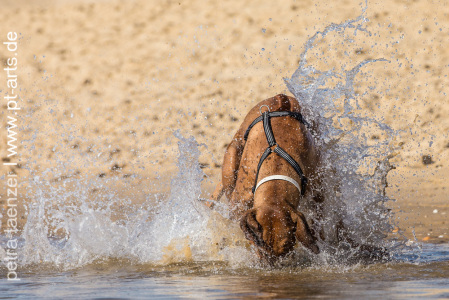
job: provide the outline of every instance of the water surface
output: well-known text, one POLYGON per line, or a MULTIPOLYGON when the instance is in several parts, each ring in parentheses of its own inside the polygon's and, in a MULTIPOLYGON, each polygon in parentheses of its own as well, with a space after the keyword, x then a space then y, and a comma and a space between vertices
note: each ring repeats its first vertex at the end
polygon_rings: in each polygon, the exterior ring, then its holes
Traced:
POLYGON ((323 298, 336 299, 340 298, 375 299, 409 299, 414 297, 422 299, 449 299, 449 244, 424 244, 420 253, 415 252, 396 257, 394 262, 346 267, 303 267, 272 270, 253 268, 233 268, 223 262, 201 262, 179 263, 161 266, 149 264, 138 264, 128 261, 116 261, 112 260, 94 263, 79 269, 68 271, 49 270, 44 266, 31 267, 19 282, 12 283, 5 280, 0 281, 1 299, 11 298, 98 299, 131 299, 146 298, 173 299, 180 298, 209 299, 255 298, 323 298))

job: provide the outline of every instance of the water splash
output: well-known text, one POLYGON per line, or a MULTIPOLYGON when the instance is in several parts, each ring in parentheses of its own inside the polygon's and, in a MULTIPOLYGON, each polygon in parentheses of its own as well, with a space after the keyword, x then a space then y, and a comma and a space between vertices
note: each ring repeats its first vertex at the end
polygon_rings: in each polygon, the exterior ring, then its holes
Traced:
MULTIPOLYGON (((39 177, 35 177, 30 185, 34 201, 28 206, 28 218, 22 236, 24 244, 20 251, 22 265, 54 265, 67 269, 77 268, 94 262, 114 259, 129 261, 133 263, 167 264, 182 262, 226 260, 232 265, 237 266, 244 262, 251 262, 249 251, 245 249, 246 241, 237 225, 231 222, 217 212, 213 212, 199 201, 201 190, 201 182, 204 176, 198 161, 200 153, 198 144, 193 137, 185 138, 177 130, 174 134, 178 141, 178 174, 172 179, 169 194, 152 194, 142 206, 134 205, 131 199, 120 197, 110 189, 119 179, 99 180, 95 178, 68 178, 63 186, 45 185, 39 177), (92 189, 105 192, 98 192, 92 197, 92 189)), ((228 208, 223 204, 223 210, 228 208)))
MULTIPOLYGON (((322 31, 317 33, 306 42, 304 51, 300 55, 299 67, 290 78, 285 79, 288 88, 299 101, 306 119, 313 124, 313 131, 318 145, 322 152, 322 167, 325 174, 326 206, 323 219, 328 220, 315 230, 324 229, 326 237, 320 246, 331 254, 339 253, 346 258, 353 254, 345 250, 345 244, 337 241, 335 225, 341 219, 350 238, 360 244, 393 247, 385 238, 393 227, 393 216, 385 204, 390 200, 385 193, 387 173, 393 168, 389 161, 394 151, 393 142, 398 133, 387 125, 377 116, 370 116, 359 104, 360 95, 356 94, 357 76, 365 66, 372 64, 388 64, 388 60, 382 58, 374 59, 366 59, 360 62, 342 62, 338 66, 337 51, 345 51, 359 34, 368 39, 372 34, 366 29, 365 7, 358 18, 338 24, 331 24, 322 31), (307 60, 308 54, 320 43, 325 44, 327 36, 335 32, 334 39, 341 40, 341 49, 331 49, 335 53, 326 53, 327 57, 334 55, 338 67, 331 67, 324 64, 320 70, 307 60)), ((314 211, 308 206, 308 215, 314 218, 314 211)))
MULTIPOLYGON (((22 266, 46 263, 69 269, 83 266, 99 260, 118 259, 137 263, 168 264, 175 262, 224 261, 234 267, 255 266, 255 256, 237 224, 226 218, 226 205, 221 206, 222 214, 208 210, 198 201, 201 191, 201 182, 204 175, 198 163, 199 146, 193 137, 184 137, 178 132, 174 132, 178 142, 178 172, 172 180, 168 194, 150 194, 143 205, 135 205, 131 198, 120 196, 109 188, 120 178, 103 179, 74 177, 66 179, 64 185, 53 185, 36 176, 31 180, 29 188, 33 195, 33 201, 28 208, 28 218, 22 237, 24 243, 20 253, 22 266)), ((347 34, 354 40, 360 35, 372 36, 366 28, 365 8, 358 18, 338 24, 332 24, 310 38, 306 43, 300 57, 299 67, 290 78, 285 79, 288 88, 299 100, 306 118, 311 124, 323 157, 323 170, 326 174, 327 208, 324 212, 326 221, 322 225, 327 236, 325 241, 321 241, 320 247, 325 250, 318 259, 319 264, 330 264, 337 253, 346 258, 352 255, 345 247, 333 242, 336 222, 342 219, 350 237, 358 242, 381 246, 388 246, 384 236, 393 228, 391 214, 385 205, 390 200, 385 193, 387 173, 392 168, 389 162, 392 151, 391 143, 397 133, 376 117, 365 115, 360 108, 359 99, 355 89, 357 78, 363 68, 373 64, 386 64, 387 60, 381 58, 364 60, 340 65, 340 69, 328 66, 318 67, 313 65, 307 54, 334 32, 347 43, 347 34), (384 137, 373 140, 369 137, 374 136, 384 137)), ((298 249, 295 262, 305 265, 304 254, 298 249)), ((310 207, 304 207, 309 218, 314 218, 314 210, 310 207)))
POLYGON ((188 138, 184 138, 179 132, 175 132, 175 136, 179 139, 178 146, 179 151, 178 162, 178 175, 171 181, 170 195, 161 205, 157 210, 157 215, 147 224, 141 224, 141 228, 137 232, 133 234, 137 243, 134 251, 141 260, 146 261, 150 260, 157 261, 163 258, 166 260, 193 260, 193 256, 198 259, 203 258, 202 251, 203 246, 201 237, 208 233, 205 231, 209 217, 209 213, 198 201, 201 191, 201 182, 204 174, 200 168, 198 161, 200 153, 197 143, 193 137, 188 138), (176 257, 168 257, 178 252, 181 256, 176 257), (181 245, 181 249, 177 249, 177 243, 181 245), (163 249, 166 250, 165 257, 163 249))

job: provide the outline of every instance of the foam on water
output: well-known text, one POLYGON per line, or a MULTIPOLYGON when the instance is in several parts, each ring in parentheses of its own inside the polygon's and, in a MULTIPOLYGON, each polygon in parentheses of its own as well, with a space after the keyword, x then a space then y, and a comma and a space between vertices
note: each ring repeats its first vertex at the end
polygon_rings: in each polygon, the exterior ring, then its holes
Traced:
MULTIPOLYGON (((170 189, 167 194, 151 194, 143 205, 133 205, 130 199, 122 198, 108 189, 116 179, 68 178, 64 184, 55 186, 36 177, 30 180, 29 187, 33 201, 28 207, 27 221, 22 235, 23 245, 20 251, 20 266, 47 263, 68 269, 80 267, 98 260, 119 259, 140 263, 163 264, 190 261, 224 261, 233 266, 254 266, 256 262, 255 256, 237 224, 227 218, 228 209, 224 203, 219 206, 219 212, 209 210, 199 200, 204 175, 198 163, 199 146, 193 137, 185 137, 175 131, 179 149, 178 172, 171 181, 170 189), (104 191, 92 195, 92 189, 104 191)), ((371 64, 388 64, 384 59, 370 59, 348 65, 342 63, 340 69, 332 68, 319 69, 309 62, 308 55, 318 43, 323 41, 332 33, 337 33, 337 37, 348 41, 345 35, 352 35, 351 39, 357 39, 358 35, 371 36, 365 26, 364 10, 359 18, 339 24, 333 24, 318 32, 307 41, 302 52, 298 69, 285 81, 289 89, 299 101, 306 119, 313 124, 313 132, 322 151, 326 196, 325 222, 315 226, 318 232, 322 227, 327 238, 319 242, 322 252, 316 262, 327 265, 342 258, 347 258, 354 254, 344 243, 336 243, 335 224, 341 219, 347 229, 347 234, 354 240, 362 244, 392 247, 392 243, 385 240, 386 233, 392 230, 392 217, 385 205, 390 199, 385 195, 386 177, 390 168, 391 140, 396 136, 396 132, 376 118, 362 113, 358 104, 358 96, 355 91, 357 76, 362 69, 371 64), (374 141, 368 137, 374 133, 382 138, 374 141)), ((313 205, 307 201, 299 208, 311 219, 315 218, 313 205)), ((307 254, 298 249, 295 262, 303 262, 307 254)))

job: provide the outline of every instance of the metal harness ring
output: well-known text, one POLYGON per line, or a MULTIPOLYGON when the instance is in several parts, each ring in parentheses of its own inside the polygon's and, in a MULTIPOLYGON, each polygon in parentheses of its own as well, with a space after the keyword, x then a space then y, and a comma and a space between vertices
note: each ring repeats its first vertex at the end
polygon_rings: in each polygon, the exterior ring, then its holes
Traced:
POLYGON ((261 105, 259 109, 260 114, 262 115, 262 110, 261 112, 262 107, 266 107, 269 113, 270 111, 270 109, 268 105, 261 105))

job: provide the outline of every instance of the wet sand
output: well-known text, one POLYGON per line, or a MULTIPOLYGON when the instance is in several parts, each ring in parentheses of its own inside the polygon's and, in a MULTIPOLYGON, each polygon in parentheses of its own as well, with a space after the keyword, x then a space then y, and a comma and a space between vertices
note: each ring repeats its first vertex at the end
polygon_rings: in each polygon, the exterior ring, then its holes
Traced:
MULTIPOLYGON (((289 77, 296 69, 303 45, 307 38, 331 23, 338 23, 360 15, 359 1, 291 1, 264 3, 257 1, 228 1, 220 3, 196 1, 42 1, 36 2, 4 0, 2 4, 0 38, 4 41, 9 30, 19 33, 18 58, 18 74, 22 109, 18 115, 20 134, 18 155, 19 166, 0 166, 2 176, 13 171, 20 179, 21 202, 33 201, 33 189, 26 192, 30 179, 39 176, 55 186, 62 186, 67 178, 89 176, 106 180, 112 177, 131 181, 131 186, 111 184, 111 190, 128 195, 135 195, 134 201, 144 201, 146 192, 160 191, 168 187, 157 178, 169 178, 176 171, 177 141, 172 134, 176 129, 186 136, 193 135, 201 145, 200 163, 207 177, 204 183, 205 194, 212 189, 219 176, 224 150, 249 109, 259 101, 279 93, 288 93, 282 77, 289 77)), ((449 103, 447 97, 449 5, 421 0, 412 2, 395 0, 388 3, 370 4, 366 14, 370 21, 368 27, 374 34, 364 47, 351 54, 359 61, 369 58, 385 57, 393 63, 372 70, 372 74, 387 91, 380 95, 366 95, 362 108, 383 120, 394 129, 404 131, 397 139, 398 148, 392 162, 397 167, 389 175, 388 194, 397 201, 390 206, 397 214, 398 225, 410 239, 414 228, 417 240, 436 243, 449 241, 448 214, 449 103)), ((0 137, 2 161, 7 163, 5 107, 3 104, 0 137)), ((6 188, 4 183, 0 189, 4 217, 6 188)), ((0 58, 5 63, 10 56, 4 47, 0 52, 0 58)), ((0 89, 4 98, 6 81, 2 80, 0 89)))

